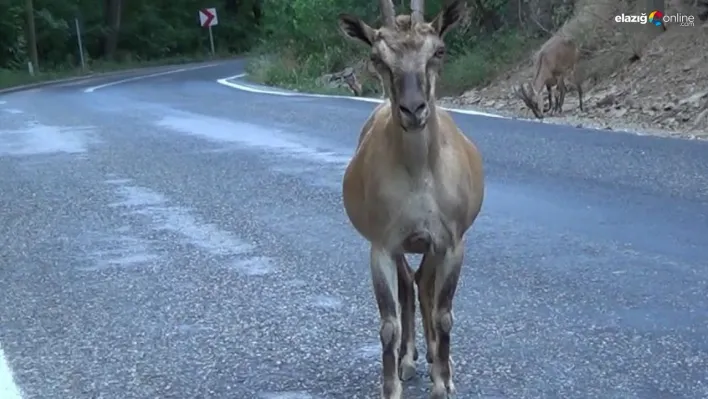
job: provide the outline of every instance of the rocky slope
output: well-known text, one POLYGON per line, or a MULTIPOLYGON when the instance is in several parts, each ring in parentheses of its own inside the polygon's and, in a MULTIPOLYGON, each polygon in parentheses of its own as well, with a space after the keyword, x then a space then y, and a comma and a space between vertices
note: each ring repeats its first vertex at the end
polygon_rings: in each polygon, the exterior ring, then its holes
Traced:
MULTIPOLYGON (((551 116, 543 119, 548 122, 609 129, 631 131, 642 134, 666 135, 708 139, 708 24, 696 20, 696 26, 688 27, 668 24, 666 31, 647 40, 641 51, 641 57, 633 62, 625 56, 626 62, 609 72, 598 73, 586 72, 588 78, 584 83, 584 113, 578 109, 577 93, 569 92, 566 96, 563 113, 559 116, 551 116)), ((513 68, 486 87, 470 90, 459 97, 440 99, 444 105, 456 107, 478 109, 505 115, 533 119, 533 114, 513 93, 513 88, 521 83, 529 84, 534 72, 531 61, 526 61, 513 68)), ((594 65, 607 65, 602 55, 622 52, 610 47, 585 62, 585 67, 592 69, 594 65)))

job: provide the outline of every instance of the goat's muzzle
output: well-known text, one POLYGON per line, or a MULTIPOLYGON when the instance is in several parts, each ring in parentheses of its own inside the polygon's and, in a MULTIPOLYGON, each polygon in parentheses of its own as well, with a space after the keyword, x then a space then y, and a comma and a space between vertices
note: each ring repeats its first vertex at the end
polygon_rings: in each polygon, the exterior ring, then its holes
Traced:
POLYGON ((398 111, 402 125, 405 130, 418 130, 425 126, 430 115, 430 111, 425 94, 423 90, 423 83, 419 74, 408 72, 403 74, 400 80, 398 106, 398 111))
POLYGON ((427 123, 430 112, 426 102, 424 100, 420 101, 413 101, 403 102, 399 104, 398 111, 400 116, 402 127, 407 131, 422 129, 427 123))

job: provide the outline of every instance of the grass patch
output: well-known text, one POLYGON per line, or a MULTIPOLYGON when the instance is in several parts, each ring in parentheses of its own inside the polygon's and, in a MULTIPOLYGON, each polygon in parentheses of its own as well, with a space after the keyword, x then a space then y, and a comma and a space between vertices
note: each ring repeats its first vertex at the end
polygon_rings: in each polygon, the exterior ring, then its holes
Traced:
MULTIPOLYGON (((480 39, 461 53, 450 55, 443 69, 438 88, 439 96, 458 95, 470 88, 488 83, 495 78, 498 74, 528 55, 529 49, 540 44, 540 40, 527 38, 516 31, 509 30, 499 32, 480 39)), ((283 50, 267 54, 259 53, 250 58, 247 64, 247 71, 251 80, 266 85, 286 88, 292 90, 331 94, 352 94, 348 89, 332 89, 321 84, 316 80, 324 74, 338 71, 347 66, 352 66, 357 60, 366 59, 365 50, 355 53, 349 48, 344 47, 324 53, 311 53, 300 57, 291 51, 283 50)), ((379 82, 372 77, 359 73, 358 77, 364 89, 364 95, 378 96, 379 82)))
POLYGON ((476 44, 464 52, 450 58, 444 67, 438 88, 439 96, 453 96, 461 94, 468 89, 490 83, 493 79, 528 55, 530 49, 536 48, 543 40, 528 38, 515 31, 498 31, 486 38, 478 40, 476 44))
POLYGON ((318 82, 318 78, 329 71, 333 70, 332 65, 337 64, 346 65, 339 60, 334 60, 331 54, 316 53, 301 57, 296 57, 288 50, 275 53, 257 53, 250 58, 246 66, 246 71, 249 75, 249 79, 255 82, 270 86, 280 87, 296 91, 329 94, 350 95, 351 91, 340 88, 334 88, 326 86, 318 82))
POLYGON ((29 74, 27 70, 17 70, 0 68, 0 89, 30 84, 74 77, 87 76, 101 73, 114 72, 130 69, 185 64, 188 63, 220 59, 232 58, 234 54, 218 54, 214 57, 208 55, 198 54, 190 56, 183 56, 152 60, 136 60, 125 62, 110 62, 97 60, 90 62, 85 71, 78 67, 70 67, 58 68, 53 70, 41 71, 33 76, 29 74))

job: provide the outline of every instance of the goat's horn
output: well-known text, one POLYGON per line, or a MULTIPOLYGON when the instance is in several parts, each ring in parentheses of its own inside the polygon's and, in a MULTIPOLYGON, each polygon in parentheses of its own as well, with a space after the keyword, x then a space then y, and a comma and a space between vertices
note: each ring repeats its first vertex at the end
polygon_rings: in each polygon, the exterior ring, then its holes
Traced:
POLYGON ((383 26, 394 27, 395 25, 395 10, 394 5, 392 0, 380 0, 380 4, 381 12, 383 19, 383 26))
POLYGON ((415 23, 424 23, 424 18, 423 14, 424 12, 424 0, 411 0, 411 21, 415 23))
POLYGON ((514 85, 516 86, 513 86, 512 91, 513 93, 516 97, 521 99, 522 97, 521 92, 520 94, 520 89, 518 85, 514 85))

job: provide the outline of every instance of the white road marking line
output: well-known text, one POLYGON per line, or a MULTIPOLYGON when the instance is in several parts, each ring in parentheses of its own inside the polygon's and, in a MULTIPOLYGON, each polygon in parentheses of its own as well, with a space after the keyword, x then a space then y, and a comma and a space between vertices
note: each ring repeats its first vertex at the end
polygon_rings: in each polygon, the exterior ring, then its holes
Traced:
POLYGON ((0 398, 5 399, 23 399, 19 388, 16 384, 13 378, 12 373, 1 346, 0 347, 0 398))
POLYGON ((96 86, 90 87, 84 90, 85 93, 90 93, 103 88, 116 85, 133 81, 166 75, 210 67, 216 66, 219 64, 214 64, 202 65, 193 67, 183 68, 162 72, 145 75, 142 75, 130 78, 115 81, 96 86))
MULTIPOLYGON (((362 97, 308 93, 304 93, 288 91, 271 90, 258 88, 233 82, 230 80, 246 77, 246 73, 240 74, 216 80, 218 83, 239 90, 253 93, 285 96, 319 98, 335 98, 374 103, 382 103, 383 99, 362 97)), ((513 119, 506 116, 478 111, 444 107, 440 107, 448 111, 462 114, 482 116, 506 119, 513 119)))

